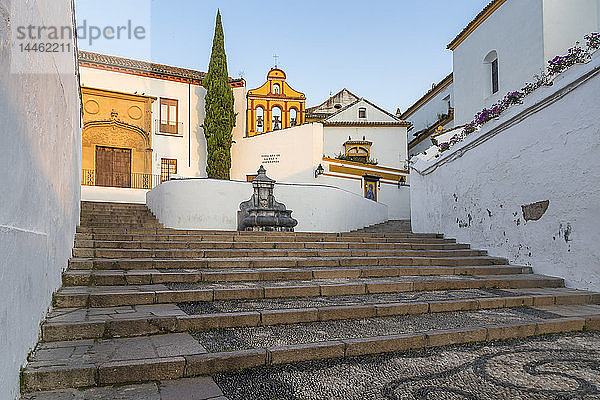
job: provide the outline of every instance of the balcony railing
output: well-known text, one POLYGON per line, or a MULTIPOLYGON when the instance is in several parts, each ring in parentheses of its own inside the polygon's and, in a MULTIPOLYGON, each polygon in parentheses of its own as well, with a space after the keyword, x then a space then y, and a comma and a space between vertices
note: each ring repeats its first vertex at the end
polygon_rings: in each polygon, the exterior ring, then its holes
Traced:
POLYGON ((184 126, 183 122, 173 123, 166 123, 162 122, 158 119, 154 119, 154 133, 164 135, 182 136, 184 133, 184 126))
POLYGON ((85 186, 93 186, 114 187, 138 189, 152 189, 161 183, 161 179, 160 175, 156 175, 140 173, 123 174, 121 173, 98 173, 94 170, 83 169, 82 174, 82 180, 81 184, 85 186))

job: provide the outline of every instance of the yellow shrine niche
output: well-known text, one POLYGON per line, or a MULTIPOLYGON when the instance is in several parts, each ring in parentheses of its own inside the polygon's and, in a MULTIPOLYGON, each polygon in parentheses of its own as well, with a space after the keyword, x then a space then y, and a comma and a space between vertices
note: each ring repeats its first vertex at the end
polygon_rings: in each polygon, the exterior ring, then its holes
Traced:
POLYGON ((152 151, 151 134, 152 104, 157 98, 148 96, 131 94, 108 90, 82 87, 83 113, 82 152, 82 165, 83 169, 82 184, 94 186, 133 187, 143 184, 143 188, 152 183, 147 179, 152 173, 152 151))
POLYGON ((286 83, 286 75, 283 70, 276 68, 272 68, 267 75, 267 81, 261 87, 247 92, 247 136, 254 136, 265 133, 300 125, 304 123, 305 103, 306 98, 304 94, 293 89, 286 83))

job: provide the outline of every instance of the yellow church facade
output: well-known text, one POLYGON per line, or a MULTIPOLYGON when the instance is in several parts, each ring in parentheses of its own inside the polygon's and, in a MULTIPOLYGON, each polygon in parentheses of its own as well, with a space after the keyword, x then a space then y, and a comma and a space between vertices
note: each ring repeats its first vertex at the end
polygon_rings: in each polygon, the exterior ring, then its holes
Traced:
POLYGON ((286 75, 283 70, 276 68, 272 68, 267 75, 267 81, 260 87, 256 89, 247 91, 247 136, 250 137, 295 126, 304 124, 305 120, 305 102, 306 98, 304 94, 293 89, 286 81, 286 75))

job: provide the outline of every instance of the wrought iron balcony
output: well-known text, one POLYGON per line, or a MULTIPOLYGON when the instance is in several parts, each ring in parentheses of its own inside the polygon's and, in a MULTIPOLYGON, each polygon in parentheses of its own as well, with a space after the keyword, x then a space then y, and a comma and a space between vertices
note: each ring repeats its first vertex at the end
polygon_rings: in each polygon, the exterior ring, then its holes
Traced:
POLYGON ((160 175, 147 174, 141 173, 134 173, 128 174, 109 172, 101 172, 97 173, 95 170, 83 169, 82 174, 82 179, 81 184, 84 186, 92 186, 113 187, 139 189, 152 189, 161 183, 161 179, 160 175))
POLYGON ((176 123, 172 122, 168 122, 162 121, 158 119, 154 119, 154 133, 162 135, 167 135, 182 136, 184 133, 184 126, 183 122, 178 122, 176 123))

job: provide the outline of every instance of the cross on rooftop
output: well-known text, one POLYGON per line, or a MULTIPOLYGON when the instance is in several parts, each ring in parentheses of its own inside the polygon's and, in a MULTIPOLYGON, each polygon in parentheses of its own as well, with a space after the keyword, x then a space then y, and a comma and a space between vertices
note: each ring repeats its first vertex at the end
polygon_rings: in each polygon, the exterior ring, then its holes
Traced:
POLYGON ((275 68, 277 68, 278 60, 279 56, 276 54, 273 55, 274 60, 274 64, 275 68))

